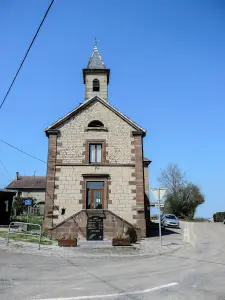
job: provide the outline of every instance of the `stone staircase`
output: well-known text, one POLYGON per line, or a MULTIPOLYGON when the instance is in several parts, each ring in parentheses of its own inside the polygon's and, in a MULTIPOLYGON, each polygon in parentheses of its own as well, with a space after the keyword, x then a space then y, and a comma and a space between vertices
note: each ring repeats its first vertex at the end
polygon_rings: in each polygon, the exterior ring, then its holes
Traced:
POLYGON ((126 232, 129 227, 134 227, 132 224, 122 218, 111 211, 102 209, 104 210, 82 210, 71 216, 48 230, 48 234, 52 237, 58 239, 64 237, 66 238, 70 236, 77 238, 81 240, 83 239, 87 239, 87 222, 88 218, 93 217, 98 217, 102 218, 103 222, 103 234, 104 240, 111 239, 116 236, 121 232, 126 232))

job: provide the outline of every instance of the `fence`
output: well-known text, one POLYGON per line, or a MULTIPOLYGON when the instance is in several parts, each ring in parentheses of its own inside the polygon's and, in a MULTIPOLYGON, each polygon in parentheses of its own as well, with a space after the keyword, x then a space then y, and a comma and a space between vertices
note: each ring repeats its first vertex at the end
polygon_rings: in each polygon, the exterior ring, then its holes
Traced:
POLYGON ((39 216, 40 214, 40 208, 38 207, 30 207, 29 214, 32 216, 39 216))
POLYGON ((40 207, 36 207, 38 206, 34 207, 29 207, 29 211, 23 211, 23 213, 21 214, 17 214, 17 213, 16 209, 14 209, 12 210, 12 214, 14 217, 22 215, 25 216, 29 215, 30 216, 43 216, 44 214, 44 209, 40 209, 40 207))
POLYGON ((10 234, 15 234, 28 236, 32 236, 39 237, 38 241, 39 245, 39 249, 40 251, 41 237, 42 233, 42 229, 41 225, 33 223, 17 222, 11 222, 9 226, 8 234, 7 239, 7 245, 9 244, 10 234), (40 229, 38 230, 33 230, 33 227, 37 227, 40 229), (31 226, 32 230, 29 231, 29 226, 31 226))

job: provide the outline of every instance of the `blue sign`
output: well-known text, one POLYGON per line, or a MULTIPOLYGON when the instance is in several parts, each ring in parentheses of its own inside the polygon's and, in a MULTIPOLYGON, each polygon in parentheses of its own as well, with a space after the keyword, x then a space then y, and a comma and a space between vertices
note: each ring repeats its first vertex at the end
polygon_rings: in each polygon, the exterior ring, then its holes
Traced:
POLYGON ((30 199, 26 199, 28 200, 24 200, 24 204, 27 206, 33 205, 32 204, 32 200, 30 199))

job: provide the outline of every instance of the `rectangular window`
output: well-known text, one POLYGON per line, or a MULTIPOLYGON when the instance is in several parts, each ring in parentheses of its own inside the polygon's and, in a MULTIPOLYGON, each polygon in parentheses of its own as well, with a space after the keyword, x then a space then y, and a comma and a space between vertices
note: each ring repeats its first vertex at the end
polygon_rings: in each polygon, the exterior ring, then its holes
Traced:
POLYGON ((102 161, 102 144, 90 144, 89 147, 89 163, 101 163, 102 161))

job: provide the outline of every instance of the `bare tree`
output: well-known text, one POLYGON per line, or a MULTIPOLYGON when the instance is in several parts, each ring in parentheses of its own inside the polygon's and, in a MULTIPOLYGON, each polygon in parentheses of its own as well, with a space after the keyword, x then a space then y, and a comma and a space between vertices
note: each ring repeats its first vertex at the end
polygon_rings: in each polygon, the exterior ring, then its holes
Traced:
POLYGON ((179 192, 180 189, 185 187, 187 185, 187 181, 185 179, 185 175, 179 168, 177 164, 169 164, 165 170, 162 170, 158 180, 162 186, 168 189, 168 191, 166 192, 174 194, 178 192, 179 192))

